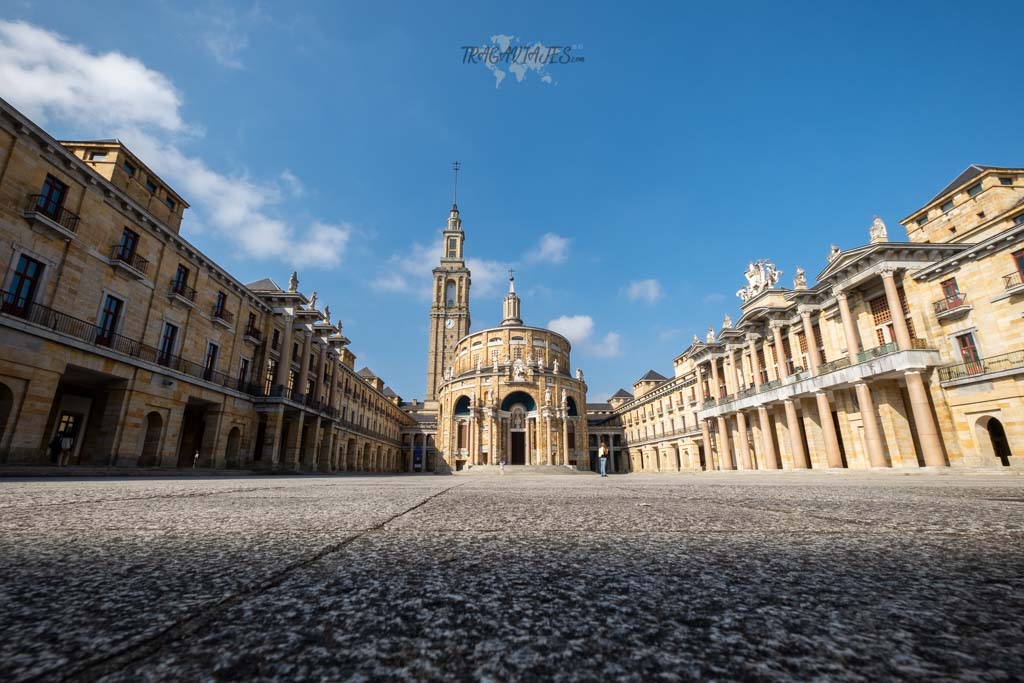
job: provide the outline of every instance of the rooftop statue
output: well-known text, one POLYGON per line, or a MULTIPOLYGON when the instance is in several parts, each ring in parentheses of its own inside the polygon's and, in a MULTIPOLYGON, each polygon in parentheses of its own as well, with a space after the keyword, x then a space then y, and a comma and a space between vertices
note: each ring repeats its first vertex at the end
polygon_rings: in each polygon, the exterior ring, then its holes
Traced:
POLYGON ((762 292, 773 287, 777 282, 782 272, 772 263, 764 258, 755 262, 749 262, 748 267, 744 275, 748 284, 735 293, 744 303, 762 292))

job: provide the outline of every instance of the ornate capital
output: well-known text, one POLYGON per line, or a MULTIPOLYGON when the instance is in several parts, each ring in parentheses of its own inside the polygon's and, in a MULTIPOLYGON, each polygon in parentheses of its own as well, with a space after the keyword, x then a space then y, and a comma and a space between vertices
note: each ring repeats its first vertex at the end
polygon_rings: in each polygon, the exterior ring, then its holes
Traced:
POLYGON ((845 290, 838 286, 832 287, 832 295, 838 300, 843 300, 847 299, 847 294, 845 290))
POLYGON ((748 343, 755 343, 761 339, 762 337, 760 334, 752 332, 748 332, 745 337, 748 343))
POLYGON ((813 308, 810 306, 805 304, 798 306, 798 312, 801 317, 809 317, 813 311, 813 308))
POLYGON ((782 330, 787 324, 785 321, 779 320, 772 320, 767 323, 770 330, 782 330))
POLYGON ((896 266, 888 265, 883 265, 878 267, 877 271, 880 276, 884 278, 892 278, 897 270, 896 266))

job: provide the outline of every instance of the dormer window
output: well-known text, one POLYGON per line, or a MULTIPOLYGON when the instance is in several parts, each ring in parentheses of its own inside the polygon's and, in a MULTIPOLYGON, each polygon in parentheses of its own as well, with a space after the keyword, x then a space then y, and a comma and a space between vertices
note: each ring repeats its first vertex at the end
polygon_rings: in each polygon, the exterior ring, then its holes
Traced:
POLYGON ((974 197, 982 192, 982 186, 980 182, 973 185, 967 189, 967 193, 969 197, 974 197))
POLYGON ((101 151, 93 151, 95 152, 90 152, 89 157, 89 161, 105 161, 108 153, 101 151))
POLYGON ((130 176, 134 176, 136 172, 136 169, 134 165, 127 161, 124 161, 122 165, 123 170, 130 176))
POLYGON ((941 205, 940 210, 944 213, 951 211, 954 207, 954 203, 951 198, 941 205))
POLYGON ((918 227, 922 227, 929 222, 929 219, 927 215, 923 215, 925 216, 920 217, 916 220, 916 224, 918 227))
POLYGON ((1012 186, 1013 182, 1013 177, 1000 177, 999 180, 1001 185, 1006 186, 1012 186))
POLYGON ((175 210, 176 204, 174 200, 170 198, 165 198, 165 203, 171 211, 175 210))
POLYGON ((147 179, 145 186, 148 191, 152 194, 156 194, 158 188, 156 184, 151 180, 147 179))

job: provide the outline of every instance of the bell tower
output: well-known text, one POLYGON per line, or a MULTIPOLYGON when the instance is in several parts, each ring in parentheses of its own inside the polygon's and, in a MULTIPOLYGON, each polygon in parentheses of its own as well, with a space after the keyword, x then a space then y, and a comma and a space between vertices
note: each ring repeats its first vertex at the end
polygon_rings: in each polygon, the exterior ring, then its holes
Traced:
MULTIPOLYGON (((471 281, 470 272, 465 263, 463 250, 465 237, 457 204, 454 200, 447 223, 443 231, 443 253, 438 266, 433 269, 433 299, 430 311, 430 324, 428 356, 428 371, 425 401, 435 401, 438 387, 442 382, 447 368, 454 365, 454 350, 458 341, 469 332, 470 325, 469 296, 471 281)), ((460 166, 456 161, 453 167, 455 173, 457 198, 457 174, 460 166)))

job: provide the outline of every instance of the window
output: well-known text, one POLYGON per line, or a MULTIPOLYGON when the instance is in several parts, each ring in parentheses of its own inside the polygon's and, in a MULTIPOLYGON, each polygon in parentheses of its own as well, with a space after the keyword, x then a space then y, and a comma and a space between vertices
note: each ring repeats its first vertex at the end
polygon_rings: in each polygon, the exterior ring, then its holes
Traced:
POLYGON ((954 203, 951 198, 941 205, 940 210, 944 213, 948 212, 953 209, 954 203))
POLYGON ((1017 268, 1018 272, 1024 280, 1024 250, 1018 250, 1011 255, 1017 268))
POLYGON ((962 302, 961 295, 955 278, 950 278, 940 283, 947 308, 953 308, 960 305, 962 302))
POLYGON ((927 215, 920 217, 916 220, 917 227, 921 227, 928 223, 929 219, 927 215))
POLYGON ((165 200, 165 204, 167 205, 169 209, 173 211, 175 209, 176 205, 175 201, 174 200, 170 198, 166 198, 165 200))
POLYGON ((982 189, 981 183, 980 182, 973 185, 967 189, 967 193, 969 197, 974 197, 981 193, 982 189))
POLYGON ((1014 225, 1024 225, 1024 213, 1021 214, 1014 217, 1014 225))
POLYGON ((130 262, 135 254, 139 239, 139 234, 126 227, 123 230, 121 238, 115 253, 117 258, 126 262, 130 262))
POLYGON ((177 268, 175 276, 172 282, 172 292, 176 294, 183 294, 186 292, 189 273, 189 269, 180 263, 177 268))
POLYGON ((132 178, 135 174, 137 169, 133 164, 128 161, 124 161, 122 165, 123 170, 132 178))
POLYGON ((271 345, 272 350, 278 350, 280 345, 280 329, 274 329, 272 334, 271 345))
POLYGON ((1001 185, 1006 186, 1011 186, 1013 183, 1013 178, 1011 177, 1000 177, 999 180, 1001 185))
POLYGON ((158 188, 156 184, 151 180, 147 179, 145 186, 148 191, 152 194, 156 194, 158 188))
POLYGON ((26 317, 30 306, 33 302, 36 293, 39 286, 44 267, 42 263, 23 254, 19 259, 9 290, 4 297, 2 307, 3 312, 22 317, 26 317))
POLYGON ((239 374, 238 379, 240 385, 244 385, 248 380, 250 365, 250 359, 242 357, 240 360, 239 374))
POLYGON ((273 359, 268 359, 267 364, 267 368, 264 377, 264 394, 269 396, 273 387, 277 364, 273 359))
POLYGON ((457 238, 453 237, 448 237, 447 258, 457 258, 457 238))
POLYGON ((222 291, 218 291, 215 304, 213 313, 215 317, 223 317, 225 309, 226 301, 226 294, 222 291))
POLYGON ((976 374, 982 372, 983 368, 980 362, 980 356, 975 338, 973 332, 969 332, 956 337, 957 346, 963 363, 967 364, 967 374, 976 374))
POLYGON ((38 211, 51 218, 56 219, 59 217, 63 204, 66 198, 68 186, 51 175, 47 175, 40 193, 37 198, 36 206, 38 211))
POLYGON ((89 153, 89 157, 88 157, 90 161, 105 161, 108 153, 101 151, 95 151, 89 153))
POLYGON ((204 361, 204 370, 203 379, 210 379, 216 370, 217 359, 219 352, 219 346, 211 342, 208 342, 205 360, 204 361))
POLYGON ((251 312, 248 314, 248 318, 246 326, 246 334, 252 333, 256 331, 256 314, 251 312))
POLYGON ((445 292, 445 300, 447 306, 455 306, 455 294, 456 286, 454 280, 449 280, 446 285, 445 292))
POLYGON ((165 322, 159 348, 159 354, 157 358, 157 363, 161 365, 168 365, 174 355, 176 339, 178 332, 178 327, 173 324, 165 322))
POLYGON ((298 342, 293 342, 293 345, 291 358, 292 362, 298 362, 299 345, 298 342))
POLYGON ((109 347, 116 332, 118 323, 120 319, 124 303, 122 299, 107 294, 101 314, 95 343, 109 347))

